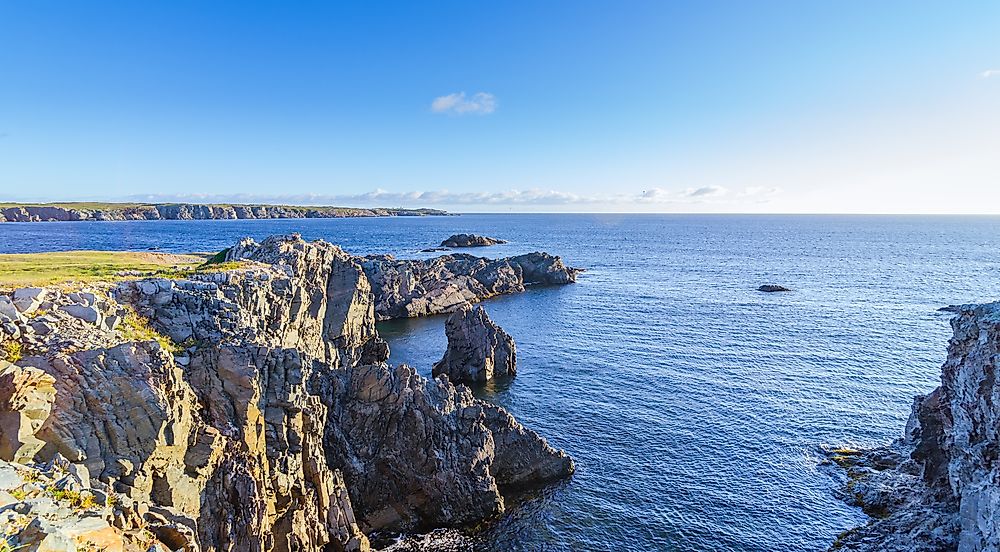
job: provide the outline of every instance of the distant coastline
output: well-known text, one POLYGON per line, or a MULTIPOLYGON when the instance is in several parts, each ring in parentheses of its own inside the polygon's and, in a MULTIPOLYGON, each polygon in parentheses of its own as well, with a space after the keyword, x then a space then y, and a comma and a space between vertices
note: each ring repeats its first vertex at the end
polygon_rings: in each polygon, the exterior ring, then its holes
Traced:
POLYGON ((369 208, 359 208, 324 206, 304 206, 257 204, 205 204, 183 203, 96 203, 88 202, 68 203, 0 203, 0 222, 100 221, 183 220, 249 219, 328 218, 414 216, 454 216, 455 214, 436 209, 369 208))

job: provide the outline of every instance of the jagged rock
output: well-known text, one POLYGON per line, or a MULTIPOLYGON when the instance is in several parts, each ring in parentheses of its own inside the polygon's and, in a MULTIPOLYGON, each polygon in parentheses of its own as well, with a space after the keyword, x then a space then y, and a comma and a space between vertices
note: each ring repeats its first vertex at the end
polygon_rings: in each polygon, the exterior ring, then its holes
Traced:
POLYGON ((343 470, 349 488, 354 489, 353 504, 364 529, 402 531, 424 527, 468 525, 497 515, 505 509, 501 491, 544 483, 573 473, 573 463, 568 457, 516 422, 506 411, 473 398, 466 386, 455 387, 442 377, 429 382, 407 366, 355 366, 334 374, 317 374, 317 385, 330 414, 325 436, 327 452, 343 470))
MULTIPOLYGON (((30 346, 16 368, 29 376, 12 379, 7 409, 13 416, 11 455, 27 457, 25 433, 34 433, 33 461, 75 465, 59 484, 76 485, 101 500, 114 496, 117 504, 105 517, 117 532, 149 531, 171 550, 283 551, 300 550, 366 551, 370 548, 362 529, 407 529, 475 524, 503 510, 502 490, 534 485, 572 473, 572 461, 498 408, 474 399, 468 389, 440 380, 430 382, 405 367, 387 367, 388 348, 375 329, 375 297, 359 260, 324 242, 306 242, 296 235, 238 242, 225 256, 240 267, 173 280, 151 279, 92 285, 85 291, 51 295, 41 307, 50 312, 31 320, 30 346), (43 410, 45 382, 51 382, 55 394, 48 417, 43 410), (74 317, 83 308, 98 314, 96 324, 74 317), (138 333, 155 339, 131 342, 124 337, 138 333), (135 311, 124 323, 108 320, 135 311), (152 328, 136 328, 145 319, 152 328)), ((521 265, 508 263, 509 271, 525 273, 521 265)))
POLYGON ((100 314, 95 308, 80 304, 61 305, 59 309, 76 318, 95 325, 100 319, 100 314))
POLYGON ((564 284, 574 282, 580 270, 565 266, 559 257, 539 252, 494 260, 463 254, 446 255, 427 260, 398 260, 388 255, 367 256, 360 260, 375 295, 375 312, 379 320, 413 317, 452 312, 467 303, 478 302, 494 296, 524 291, 525 286, 540 284, 564 284))
POLYGON ((101 550, 112 552, 146 552, 150 550, 168 550, 155 539, 150 539, 143 526, 128 528, 117 527, 108 522, 121 510, 106 501, 96 501, 94 492, 60 482, 76 480, 73 464, 66 463, 52 463, 47 465, 19 466, 0 460, 0 532, 10 550, 66 551, 101 550), (53 491, 58 489, 64 492, 57 495, 53 491))
POLYGON ((468 382, 484 382, 495 377, 512 377, 516 375, 516 348, 513 338, 491 320, 483 308, 466 305, 449 317, 445 325, 448 346, 443 358, 433 366, 434 376, 445 374, 453 383, 468 382))
POLYGON ((763 292, 769 293, 780 292, 788 292, 792 291, 791 289, 780 285, 770 284, 765 284, 758 287, 758 291, 763 292))
POLYGON ((42 424, 49 415, 55 397, 54 378, 38 369, 23 367, 0 361, 0 459, 7 461, 24 462, 32 459, 45 443, 35 437, 42 424))
POLYGON ((45 288, 21 288, 14 291, 12 297, 12 301, 15 306, 21 313, 28 314, 34 312, 46 298, 48 294, 45 288))
POLYGON ((455 248, 474 247, 489 246, 508 243, 505 240, 473 234, 455 234, 440 243, 441 246, 455 248))
POLYGON ((0 322, 16 322, 21 320, 20 312, 13 303, 10 297, 4 295, 0 295, 0 322))
POLYGON ((952 322, 953 336, 949 343, 948 357, 942 368, 941 386, 931 393, 916 399, 903 438, 888 448, 869 452, 867 456, 884 455, 885 450, 897 449, 904 460, 893 466, 872 466, 866 461, 857 463, 862 471, 853 473, 852 479, 862 502, 877 505, 878 519, 841 537, 834 548, 869 551, 882 550, 958 550, 962 552, 992 551, 1000 547, 1000 466, 996 461, 996 451, 1000 446, 1000 394, 996 379, 996 359, 1000 357, 1000 302, 982 305, 962 305, 952 322))

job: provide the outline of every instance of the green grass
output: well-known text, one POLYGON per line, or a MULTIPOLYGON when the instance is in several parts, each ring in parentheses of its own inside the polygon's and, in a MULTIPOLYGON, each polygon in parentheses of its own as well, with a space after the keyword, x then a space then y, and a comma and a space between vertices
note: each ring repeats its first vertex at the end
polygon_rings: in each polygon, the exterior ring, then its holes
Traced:
POLYGON ((40 286, 71 282, 109 281, 119 279, 116 273, 123 271, 155 272, 164 276, 177 272, 175 266, 182 270, 193 270, 204 262, 206 257, 202 255, 177 255, 142 252, 69 251, 63 252, 21 254, 0 254, 0 288, 12 288, 30 286, 40 286))
POLYGON ((118 329, 123 338, 127 341, 157 341, 163 349, 171 353, 177 353, 183 350, 182 346, 177 344, 171 339, 155 330, 151 325, 148 319, 139 315, 130 307, 126 307, 127 312, 118 329))

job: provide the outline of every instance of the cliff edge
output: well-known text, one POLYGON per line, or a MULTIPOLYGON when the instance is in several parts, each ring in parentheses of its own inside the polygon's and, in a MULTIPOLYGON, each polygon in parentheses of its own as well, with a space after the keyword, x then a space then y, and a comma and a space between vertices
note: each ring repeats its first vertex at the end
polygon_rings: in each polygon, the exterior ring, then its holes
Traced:
POLYGON ((229 261, 213 269, 170 278, 149 278, 113 284, 27 288, 0 295, 0 341, 5 359, 0 366, 0 476, 11 466, 19 475, 0 479, 0 514, 8 506, 20 516, 8 524, 14 544, 32 546, 49 539, 74 541, 83 550, 85 536, 64 534, 38 520, 52 518, 51 509, 89 519, 108 550, 178 550, 277 551, 310 550, 357 551, 369 549, 366 533, 418 531, 434 527, 473 525, 505 511, 504 490, 540 485, 573 473, 572 459, 520 424, 503 409, 474 398, 468 388, 421 377, 408 367, 387 365, 388 348, 375 329, 375 295, 360 263, 336 246, 291 235, 272 237, 259 244, 246 239, 229 250, 229 261), (76 507, 51 506, 64 472, 75 474, 76 507))
POLYGON ((874 518, 868 525, 845 532, 832 547, 836 550, 891 551, 924 551, 955 550, 962 552, 994 551, 1000 548, 1000 388, 997 381, 997 362, 1000 357, 1000 303, 958 306, 958 314, 951 322, 954 334, 949 343, 947 359, 942 367, 941 385, 930 394, 916 398, 903 438, 888 447, 865 452, 834 451, 834 460, 848 469, 847 499, 861 507, 874 518))

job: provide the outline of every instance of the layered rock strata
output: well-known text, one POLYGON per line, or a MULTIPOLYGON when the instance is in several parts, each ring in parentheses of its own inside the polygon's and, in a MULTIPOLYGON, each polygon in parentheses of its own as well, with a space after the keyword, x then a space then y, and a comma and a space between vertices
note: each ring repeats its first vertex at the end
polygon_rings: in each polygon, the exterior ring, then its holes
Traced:
POLYGON ((961 306, 952 322, 953 336, 949 342, 948 357, 942 368, 941 385, 930 394, 916 398, 903 438, 887 448, 857 453, 837 454, 836 460, 847 467, 849 478, 847 498, 873 516, 872 523, 841 535, 834 549, 874 551, 922 551, 957 550, 961 552, 991 551, 1000 548, 1000 465, 997 461, 1000 448, 1000 388, 997 381, 997 361, 1000 357, 1000 303, 961 306))
POLYGON ((466 254, 446 255, 427 260, 398 260, 390 255, 366 256, 359 260, 374 290, 376 317, 381 320, 424 316, 451 312, 468 303, 478 302, 496 296, 524 291, 526 286, 567 284, 575 282, 580 270, 565 265, 560 257, 540 252, 493 260, 466 254))
MULTIPOLYGON (((62 458, 98 498, 87 506, 130 547, 144 534, 166 549, 227 551, 368 550, 365 532, 414 530, 476 523, 504 511, 504 490, 536 485, 572 474, 573 462, 498 407, 479 401, 464 387, 456 388, 444 379, 428 381, 406 366, 387 366, 388 348, 375 329, 375 298, 361 265, 338 247, 293 236, 272 237, 259 244, 246 239, 228 250, 227 270, 199 272, 182 279, 145 279, 76 290, 43 288, 0 295, 0 337, 9 362, 0 367, 0 460, 41 467, 62 458)), ((16 505, 29 518, 47 513, 16 505)), ((18 530, 17 543, 39 540, 18 530)))
POLYGON ((83 221, 177 220, 226 219, 330 218, 355 217, 448 215, 445 211, 431 209, 408 209, 316 207, 277 205, 251 205, 229 204, 217 205, 181 204, 108 204, 85 208, 51 205, 31 205, 0 207, 0 222, 83 221))
POLYGON ((441 242, 440 246, 455 248, 478 247, 490 246, 507 243, 505 240, 473 234, 455 234, 441 242))
POLYGON ((443 358, 434 365, 432 372, 435 376, 444 374, 454 383, 484 382, 496 378, 512 377, 516 375, 516 348, 513 338, 491 320, 483 308, 466 305, 450 315, 445 324, 445 329, 448 345, 443 358))

